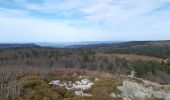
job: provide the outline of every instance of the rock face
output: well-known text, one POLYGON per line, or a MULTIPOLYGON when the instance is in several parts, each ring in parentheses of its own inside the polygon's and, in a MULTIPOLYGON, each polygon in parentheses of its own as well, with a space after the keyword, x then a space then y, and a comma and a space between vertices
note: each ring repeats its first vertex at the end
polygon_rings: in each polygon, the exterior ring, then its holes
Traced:
POLYGON ((118 88, 121 92, 122 90, 122 95, 124 99, 125 100, 139 99, 137 100, 141 99, 139 100, 145 100, 147 98, 151 98, 152 94, 152 89, 148 89, 139 84, 135 83, 136 82, 127 81, 123 81, 123 86, 118 88))
POLYGON ((161 91, 154 91, 153 87, 152 86, 148 87, 145 87, 145 85, 130 81, 126 81, 128 80, 124 81, 123 82, 123 86, 118 86, 117 89, 122 92, 122 94, 123 100, 143 100, 150 99, 154 97, 154 98, 158 98, 168 100, 170 100, 170 93, 166 91, 167 92, 161 91))

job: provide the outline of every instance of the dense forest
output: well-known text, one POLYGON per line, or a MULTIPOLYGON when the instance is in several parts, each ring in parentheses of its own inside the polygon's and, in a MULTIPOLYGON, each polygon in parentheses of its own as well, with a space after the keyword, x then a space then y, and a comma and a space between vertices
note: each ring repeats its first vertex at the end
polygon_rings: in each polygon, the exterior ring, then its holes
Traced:
POLYGON ((80 47, 78 48, 64 48, 42 47, 37 46, 31 47, 24 47, 8 48, 0 49, 0 63, 1 67, 7 67, 5 66, 15 67, 42 68, 72 68, 90 70, 94 70, 107 72, 117 74, 122 74, 129 75, 132 70, 136 70, 136 75, 139 77, 145 78, 154 81, 158 81, 164 83, 170 83, 170 79, 167 78, 170 76, 170 64, 169 60, 170 54, 170 47, 166 45, 155 45, 154 42, 150 42, 144 41, 146 42, 133 42, 117 43, 112 45, 110 44, 93 45, 80 47), (124 57, 123 58, 118 56, 106 56, 109 54, 131 54, 144 55, 156 57, 163 59, 159 62, 154 60, 146 61, 139 58, 138 60, 132 61, 129 60, 124 57))

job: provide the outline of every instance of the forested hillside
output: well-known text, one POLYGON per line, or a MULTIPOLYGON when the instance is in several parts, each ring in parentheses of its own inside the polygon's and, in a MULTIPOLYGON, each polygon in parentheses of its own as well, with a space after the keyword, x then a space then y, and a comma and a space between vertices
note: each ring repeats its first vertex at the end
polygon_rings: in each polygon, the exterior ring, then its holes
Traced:
POLYGON ((16 67, 31 67, 36 68, 34 67, 43 68, 74 68, 79 69, 94 70, 107 72, 117 74, 122 74, 129 75, 132 70, 136 70, 136 75, 139 77, 145 78, 154 81, 158 81, 164 83, 170 83, 170 79, 168 78, 170 75, 170 64, 169 60, 170 54, 170 48, 167 46, 161 44, 157 45, 155 45, 159 43, 145 41, 146 42, 135 42, 117 43, 112 45, 110 44, 104 45, 102 44, 99 46, 92 45, 84 47, 76 48, 63 48, 41 47, 30 47, 10 48, 0 49, 0 63, 1 67, 7 67, 5 66, 16 67), (144 56, 139 56, 142 55, 144 56))
POLYGON ((101 50, 102 52, 107 53, 116 53, 131 54, 146 55, 162 58, 170 58, 170 41, 136 41, 132 42, 128 42, 115 44, 111 45, 103 46, 98 47, 99 51, 101 50))

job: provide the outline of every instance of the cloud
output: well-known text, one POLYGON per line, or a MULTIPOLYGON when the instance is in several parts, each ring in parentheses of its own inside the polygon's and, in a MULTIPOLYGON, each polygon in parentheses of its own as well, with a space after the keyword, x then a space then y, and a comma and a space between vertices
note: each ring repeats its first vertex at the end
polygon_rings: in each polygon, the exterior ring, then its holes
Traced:
POLYGON ((116 2, 113 1, 112 3, 99 3, 95 5, 91 5, 91 6, 86 8, 86 7, 82 9, 82 13, 83 12, 88 15, 85 17, 88 19, 100 21, 104 21, 108 22, 112 21, 112 22, 117 20, 122 21, 122 20, 124 21, 128 20, 136 18, 134 17, 142 16, 151 12, 160 7, 164 4, 170 1, 168 0, 149 0, 151 1, 145 0, 120 0, 116 2))
POLYGON ((149 39, 168 38, 170 30, 168 27, 170 24, 169 12, 170 4, 170 0, 5 0, 0 0, 0 36, 1 34, 0 41, 6 40, 10 41, 10 40, 30 41, 28 40, 37 41, 88 41, 117 40, 122 40, 145 39, 149 39), (154 34, 159 34, 158 36, 154 34), (158 37, 161 33, 162 35, 158 37))
POLYGON ((1 35, 0 39, 2 43, 3 40, 15 42, 17 41, 28 42, 26 41, 40 42, 49 41, 47 42, 66 41, 68 42, 73 41, 87 41, 87 39, 90 41, 96 41, 99 39, 104 41, 105 40, 109 39, 108 37, 112 36, 113 38, 114 34, 102 34, 103 32, 98 29, 97 30, 92 28, 82 28, 82 27, 78 29, 76 27, 70 26, 70 23, 57 21, 42 20, 38 19, 20 18, 2 17, 0 17, 0 21, 1 23, 0 25, 1 35))
POLYGON ((53 14, 53 16, 58 15, 62 15, 73 16, 74 12, 79 13, 80 13, 84 16, 78 16, 85 19, 93 21, 102 21, 107 22, 120 20, 118 21, 124 21, 135 18, 136 17, 141 16, 156 10, 163 6, 165 4, 166 4, 170 3, 170 0, 126 0, 35 0, 37 1, 31 0, 13 0, 16 4, 21 6, 21 8, 25 8, 22 10, 32 13, 36 12, 48 14, 53 14))
POLYGON ((29 12, 18 9, 9 9, 0 7, 0 16, 4 16, 8 17, 6 16, 11 17, 29 17, 29 12))

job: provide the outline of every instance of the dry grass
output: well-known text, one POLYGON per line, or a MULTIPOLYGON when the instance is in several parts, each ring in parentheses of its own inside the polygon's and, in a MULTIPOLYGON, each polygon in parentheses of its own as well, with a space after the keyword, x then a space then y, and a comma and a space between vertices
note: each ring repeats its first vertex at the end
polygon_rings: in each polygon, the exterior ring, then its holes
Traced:
MULTIPOLYGON (((41 69, 35 69, 31 68, 33 69, 26 70, 17 78, 17 82, 21 82, 22 80, 22 85, 23 85, 21 93, 18 99, 16 100, 114 100, 108 95, 112 92, 113 92, 117 93, 116 88, 116 86, 121 84, 121 81, 120 81, 112 76, 113 75, 105 73, 101 73, 94 71, 83 71, 77 70, 57 69, 48 70, 47 69, 48 73, 44 75, 41 75, 41 69), (93 96, 91 97, 78 97, 74 95, 74 90, 67 90, 64 88, 54 88, 47 84, 52 80, 57 80, 57 79, 61 80, 72 81, 79 80, 79 75, 84 75, 88 77, 89 79, 94 80, 96 77, 100 79, 99 80, 95 82, 91 89, 83 91, 86 93, 92 93, 93 96)), ((1 100, 1 96, 0 95, 0 100, 1 100)), ((120 100, 122 99, 118 99, 116 100, 120 100)))
POLYGON ((117 93, 116 86, 121 85, 121 81, 116 79, 117 78, 110 77, 106 76, 108 77, 101 77, 101 79, 94 83, 96 84, 94 85, 93 86, 90 90, 87 91, 93 94, 92 100, 112 100, 114 99, 110 97, 110 93, 114 92, 117 93))

